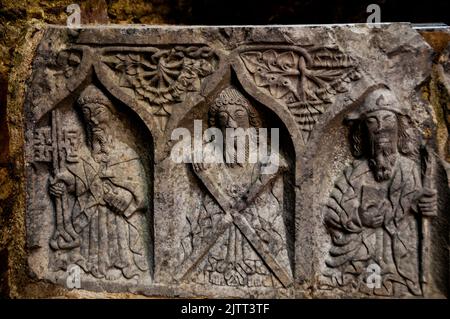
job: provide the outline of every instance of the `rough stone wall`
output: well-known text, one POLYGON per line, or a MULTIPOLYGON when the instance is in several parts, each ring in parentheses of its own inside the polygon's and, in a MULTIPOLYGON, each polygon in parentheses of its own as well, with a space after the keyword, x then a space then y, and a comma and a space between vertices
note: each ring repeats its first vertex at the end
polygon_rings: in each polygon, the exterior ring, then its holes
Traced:
MULTIPOLYGON (((23 217, 13 213, 24 210, 24 198, 19 194, 23 194, 23 171, 21 154, 23 137, 23 122, 21 109, 24 105, 15 97, 22 96, 26 80, 31 72, 29 68, 33 52, 42 35, 39 23, 65 24, 67 15, 64 11, 67 6, 75 1, 60 0, 50 1, 0 0, 0 296, 18 298, 38 296, 43 297, 93 297, 124 298, 137 296, 129 294, 104 294, 80 291, 70 292, 47 284, 30 282, 26 265, 25 224, 23 217), (17 104, 8 108, 14 112, 6 114, 6 102, 13 99, 17 104)), ((436 115, 438 148, 440 157, 450 163, 450 79, 446 78, 442 69, 449 70, 450 33, 442 31, 426 31, 420 32, 436 52, 433 77, 423 85, 423 97, 433 105, 436 115)), ((104 3, 99 6, 107 11, 107 19, 109 23, 179 24, 191 21, 190 1, 158 1, 120 0, 118 1, 97 1, 104 3), (180 14, 184 10, 184 15, 180 14)), ((93 1, 83 2, 83 10, 90 11, 88 22, 104 19, 104 12, 92 11, 93 1)))

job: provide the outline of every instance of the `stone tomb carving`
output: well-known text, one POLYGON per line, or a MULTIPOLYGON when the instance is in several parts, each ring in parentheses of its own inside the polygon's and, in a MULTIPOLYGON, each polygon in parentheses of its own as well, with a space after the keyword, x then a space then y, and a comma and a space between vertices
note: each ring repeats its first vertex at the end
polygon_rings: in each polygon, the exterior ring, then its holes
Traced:
POLYGON ((399 291, 405 290, 414 295, 422 295, 420 283, 425 279, 420 277, 428 270, 427 260, 418 258, 423 250, 429 249, 429 219, 437 214, 437 201, 436 190, 433 185, 434 160, 429 151, 419 144, 410 125, 408 113, 387 87, 379 87, 368 93, 361 105, 356 111, 348 114, 346 120, 351 127, 351 141, 352 153, 357 159, 343 171, 343 176, 337 180, 329 201, 324 208, 324 222, 333 242, 329 252, 330 257, 325 263, 331 268, 337 270, 336 275, 331 271, 331 282, 338 286, 360 286, 363 290, 372 289, 373 294, 392 295, 399 291), (381 281, 376 285, 367 287, 367 277, 351 282, 356 277, 373 275, 367 271, 369 266, 379 271, 381 281), (414 163, 419 159, 423 163, 414 163), (418 171, 421 166, 423 171, 418 171))
POLYGON ((445 200, 448 189, 442 163, 434 149, 432 108, 419 94, 420 86, 431 73, 431 50, 408 24, 395 24, 374 28, 368 26, 188 28, 111 27, 72 29, 48 26, 36 51, 25 106, 26 122, 27 244, 30 273, 35 278, 68 287, 76 268, 81 289, 111 292, 127 291, 152 296, 262 297, 401 296, 441 296, 447 293, 448 259, 437 246, 448 246, 448 204, 445 200), (218 144, 203 134, 213 128, 227 138, 227 129, 239 127, 259 132, 253 139, 257 146, 265 142, 267 156, 250 163, 250 147, 244 149, 244 163, 229 155, 225 140, 218 144), (212 154, 214 146, 223 145, 222 162, 178 162, 171 155, 184 141, 171 136, 175 129, 184 129, 188 138, 201 137, 191 151, 199 146, 205 154, 212 154), (274 154, 277 158, 276 169, 265 172, 274 154), (261 134, 263 128, 270 132, 265 140, 261 134))
MULTIPOLYGON (((266 287, 289 286, 292 282, 292 270, 288 252, 288 235, 285 223, 289 217, 285 216, 283 173, 289 168, 286 162, 280 154, 278 169, 270 174, 263 174, 262 165, 270 165, 270 162, 242 163, 237 162, 213 164, 193 163, 193 169, 201 184, 208 192, 194 210, 186 215, 186 237, 181 241, 185 258, 179 272, 183 277, 200 261, 198 274, 194 280, 203 283, 221 286, 266 287)), ((219 128, 226 137, 226 128, 237 126, 245 129, 251 126, 257 128, 261 127, 261 119, 252 105, 236 88, 230 86, 221 91, 210 107, 208 117, 210 124, 219 128)))

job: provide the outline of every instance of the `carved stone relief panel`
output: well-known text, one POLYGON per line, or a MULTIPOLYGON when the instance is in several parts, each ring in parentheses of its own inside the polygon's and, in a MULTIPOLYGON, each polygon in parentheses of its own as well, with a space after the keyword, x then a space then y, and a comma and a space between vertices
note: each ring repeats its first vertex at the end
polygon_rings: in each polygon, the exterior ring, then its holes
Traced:
POLYGON ((433 245, 448 246, 447 181, 435 149, 434 137, 425 134, 433 118, 433 108, 420 96, 420 87, 431 75, 432 51, 408 24, 390 24, 375 28, 366 26, 206 27, 111 27, 70 29, 48 26, 36 52, 25 105, 26 127, 27 244, 30 273, 34 278, 65 287, 110 292, 126 291, 151 296, 261 297, 400 296, 446 295, 445 275, 449 258, 433 245), (235 133, 237 128, 248 134, 241 140, 235 133))
POLYGON ((434 183, 435 159, 429 149, 420 145, 408 114, 388 87, 382 86, 370 89, 357 110, 347 115, 346 120, 350 127, 350 146, 355 159, 343 172, 341 177, 337 179, 323 212, 324 223, 332 241, 324 275, 329 280, 324 280, 323 284, 333 288, 360 290, 375 295, 389 296, 406 294, 421 295, 427 278, 430 265, 428 260, 419 257, 427 254, 431 243, 429 221, 437 215, 437 192, 434 183), (369 280, 378 275, 377 282, 369 280))
MULTIPOLYGON (((263 169, 271 164, 262 160, 251 163, 226 162, 225 157, 222 163, 184 164, 183 172, 179 172, 177 176, 186 175, 186 186, 179 179, 174 187, 176 191, 181 186, 193 189, 183 195, 183 204, 189 203, 190 210, 178 211, 182 220, 178 226, 179 238, 178 249, 180 253, 174 279, 181 282, 190 282, 208 289, 223 291, 248 289, 255 290, 279 288, 287 288, 293 285, 293 243, 294 201, 292 148, 287 144, 279 150, 271 149, 271 155, 276 154, 279 162, 276 170, 267 174, 263 169)), ((242 93, 242 89, 227 83, 210 103, 205 103, 207 123, 211 127, 217 128, 226 136, 226 130, 237 124, 244 128, 259 128, 270 123, 266 117, 270 112, 256 107, 256 103, 242 93)), ((213 152, 214 142, 207 142, 203 146, 206 153, 213 152)), ((249 157, 250 150, 246 148, 244 156, 249 157)), ((284 130, 282 138, 288 139, 284 130)))
POLYGON ((43 248, 31 258, 48 258, 48 269, 52 274, 48 279, 56 281, 66 280, 67 269, 75 265, 84 272, 86 285, 102 286, 112 283, 151 283, 153 270, 152 197, 152 141, 145 141, 152 135, 134 132, 131 128, 133 117, 120 111, 111 98, 96 84, 89 84, 74 96, 76 100, 64 101, 39 120, 34 131, 29 134, 31 141, 28 156, 34 178, 28 182, 30 193, 37 197, 29 203, 30 217, 40 222, 33 227, 29 219, 29 248, 43 248))

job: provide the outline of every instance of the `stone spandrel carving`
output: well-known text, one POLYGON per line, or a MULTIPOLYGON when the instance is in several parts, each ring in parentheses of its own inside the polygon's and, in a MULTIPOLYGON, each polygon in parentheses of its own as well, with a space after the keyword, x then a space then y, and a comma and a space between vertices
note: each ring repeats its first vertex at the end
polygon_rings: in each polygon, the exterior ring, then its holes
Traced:
POLYGON ((348 84, 361 78, 356 61, 350 56, 335 48, 316 48, 307 50, 292 46, 290 49, 272 48, 266 50, 250 51, 242 52, 240 56, 248 70, 252 75, 256 86, 261 88, 277 100, 287 106, 294 117, 303 135, 304 140, 307 141, 310 134, 318 120, 319 116, 325 111, 326 107, 333 103, 336 95, 348 91, 348 84))
POLYGON ((74 75, 79 67, 82 59, 82 51, 73 49, 64 49, 56 52, 47 52, 45 59, 46 66, 37 69, 36 72, 40 82, 37 82, 32 92, 33 96, 33 103, 36 108, 46 103, 50 96, 54 95, 64 87, 66 82, 65 81, 74 75))
MULTIPOLYGON (((239 163, 235 160, 228 163, 202 163, 192 164, 192 168, 205 192, 199 200, 199 205, 191 210, 187 216, 181 244, 184 257, 182 263, 177 271, 178 277, 183 280, 191 280, 196 283, 217 286, 244 287, 289 287, 293 280, 288 251, 288 236, 284 219, 285 207, 283 203, 283 175, 288 168, 285 160, 280 154, 278 169, 271 174, 262 174, 263 167, 271 163, 248 163, 248 148, 247 147, 245 163, 239 163)), ((260 128, 261 120, 256 110, 244 96, 235 88, 231 86, 222 91, 209 108, 209 121, 211 126, 219 128, 226 137, 226 128, 260 128)), ((206 154, 213 154, 213 150, 208 148, 211 144, 206 144, 206 154)))
POLYGON ((132 89, 138 99, 148 103, 156 116, 168 117, 172 112, 172 105, 183 101, 187 93, 200 91, 202 79, 214 72, 217 67, 217 57, 212 49, 206 46, 175 46, 171 48, 159 48, 153 47, 130 51, 125 50, 107 53, 102 59, 113 71, 119 75, 119 86, 132 89))
POLYGON ((419 150, 407 111, 403 109, 393 93, 386 86, 379 86, 370 92, 356 111, 348 115, 346 119, 350 127, 352 153, 357 159, 345 169, 342 176, 337 180, 328 202, 323 210, 324 223, 331 238, 331 246, 322 279, 323 286, 329 289, 336 288, 351 292, 361 291, 368 294, 393 296, 412 295, 422 295, 424 287, 427 283, 429 241, 428 220, 437 214, 437 199, 433 181, 434 159, 425 147, 419 150))
POLYGON ((111 280, 149 277, 150 272, 149 243, 146 212, 148 208, 147 182, 141 160, 135 151, 117 138, 110 125, 114 114, 114 105, 95 85, 88 85, 80 95, 77 102, 82 121, 76 125, 66 121, 58 109, 51 111, 51 127, 38 128, 35 133, 34 150, 35 160, 50 162, 49 190, 53 202, 54 214, 54 228, 49 244, 54 254, 53 271, 64 270, 71 264, 77 264, 88 274, 96 278, 111 280), (84 130, 82 135, 80 129, 84 130))

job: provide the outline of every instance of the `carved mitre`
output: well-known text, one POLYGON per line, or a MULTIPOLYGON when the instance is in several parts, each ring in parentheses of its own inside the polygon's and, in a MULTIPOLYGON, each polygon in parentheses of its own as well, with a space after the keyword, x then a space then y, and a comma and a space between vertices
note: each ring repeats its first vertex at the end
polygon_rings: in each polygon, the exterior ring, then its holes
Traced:
POLYGON ((390 111, 400 115, 408 115, 408 111, 402 107, 399 101, 393 92, 385 85, 379 85, 370 89, 368 94, 364 98, 359 108, 352 112, 347 115, 345 119, 347 123, 364 118, 365 115, 371 112, 382 110, 390 111))

